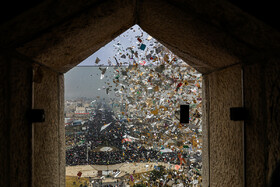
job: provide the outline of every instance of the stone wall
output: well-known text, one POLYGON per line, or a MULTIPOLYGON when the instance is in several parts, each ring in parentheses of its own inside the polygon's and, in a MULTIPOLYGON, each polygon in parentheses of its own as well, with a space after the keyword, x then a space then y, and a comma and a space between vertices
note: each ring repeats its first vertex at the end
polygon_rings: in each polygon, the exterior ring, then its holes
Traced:
POLYGON ((9 107, 10 103, 9 102, 10 98, 9 89, 9 80, 10 68, 6 58, 3 56, 1 56, 0 63, 0 75, 1 85, 0 94, 0 98, 4 98, 5 99, 0 99, 0 114, 1 112, 0 119, 1 130, 0 133, 0 166, 5 172, 1 173, 0 178, 0 186, 5 186, 3 185, 9 184, 9 156, 10 152, 9 145, 10 133, 9 135, 10 127, 10 111, 9 107))
POLYGON ((204 115, 209 113, 209 107, 210 109, 209 102, 209 83, 208 76, 206 75, 203 76, 202 91, 203 104, 202 107, 202 123, 203 141, 202 148, 203 152, 202 157, 202 173, 203 179, 202 184, 207 187, 210 186, 210 164, 209 166, 210 160, 210 140, 209 131, 210 127, 209 122, 209 115, 204 115))
POLYGON ((65 139, 64 135, 63 110, 64 87, 63 76, 47 68, 40 66, 42 67, 36 67, 35 75, 38 79, 34 84, 34 108, 39 109, 45 109, 45 122, 41 123, 33 123, 33 135, 34 133, 33 142, 33 172, 34 176, 33 181, 33 186, 64 186, 65 182, 65 155, 64 144, 65 139))
MULTIPOLYGON (((242 122, 230 120, 230 107, 242 107, 241 70, 241 66, 235 66, 220 71, 214 72, 208 75, 207 76, 209 83, 208 93, 209 105, 209 112, 205 114, 208 117, 209 129, 208 135, 210 156, 210 186, 221 187, 230 185, 231 186, 242 186, 243 176, 243 163, 242 122)), ((204 151, 203 154, 207 154, 204 151)))
POLYGON ((32 131, 31 124, 27 117, 28 112, 32 106, 32 67, 31 63, 9 52, 5 51, 5 54, 0 54, 0 79, 1 83, 0 96, 0 129, 0 163, 1 167, 0 186, 20 186, 25 187, 31 186, 31 143, 32 131))
POLYGON ((264 85, 265 79, 262 64, 255 64, 244 67, 244 92, 245 106, 249 112, 249 119, 245 122, 246 138, 246 174, 247 184, 254 186, 266 186, 266 176, 267 142, 267 134, 266 109, 265 104, 266 106, 265 94, 266 96, 264 85))
POLYGON ((1 30, 0 41, 1 48, 0 61, 0 80, 1 84, 0 93, 0 163, 1 169, 0 186, 35 186, 64 186, 64 166, 65 160, 64 144, 63 107, 63 75, 57 72, 65 72, 131 26, 137 24, 180 57, 204 74, 204 115, 203 130, 205 131, 203 139, 203 180, 204 186, 241 186, 243 182, 243 157, 242 122, 229 121, 229 108, 242 106, 242 83, 241 69, 244 69, 244 98, 245 106, 249 111, 249 119, 245 121, 246 143, 246 174, 247 186, 266 186, 269 182, 272 174, 280 158, 280 119, 279 114, 280 101, 279 97, 280 87, 279 45, 280 37, 279 32, 269 27, 225 1, 206 1, 132 0, 115 1, 61 1, 53 5, 53 1, 47 1, 27 11, 20 16, 0 26, 1 30), (32 108, 32 98, 34 108, 40 108, 45 110, 46 122, 31 124, 25 114, 32 108), (35 66, 34 83, 32 83, 32 71, 34 63, 41 63, 45 66, 35 66), (16 50, 22 54, 10 52, 16 50))
POLYGON ((279 106, 280 102, 279 95, 280 88, 279 59, 271 59, 260 59, 258 63, 244 66, 244 92, 245 106, 249 112, 249 118, 245 121, 246 133, 246 170, 247 185, 254 186, 265 186, 269 184, 271 176, 273 172, 280 160, 280 153, 279 149, 280 145, 280 134, 279 123, 280 119, 278 111, 280 111, 279 106))
POLYGON ((49 69, 35 65, 27 59, 15 53, 5 51, 0 57, 0 76, 1 84, 0 95, 2 99, 0 101, 0 109, 1 113, 0 120, 1 129, 0 133, 0 163, 1 167, 0 186, 31 186, 33 181, 33 186, 65 186, 65 153, 64 146, 65 140, 63 120, 64 94, 64 82, 63 75, 49 69), (28 113, 32 108, 45 110, 46 120, 44 123, 32 123, 28 117, 28 113), (35 73, 33 78, 33 68, 35 73))
POLYGON ((270 182, 272 174, 280 160, 280 153, 279 149, 280 145, 279 112, 278 114, 280 104, 279 93, 280 90, 279 59, 275 58, 269 59, 260 59, 260 63, 254 63, 247 65, 228 68, 224 70, 215 72, 204 76, 204 108, 203 129, 204 133, 203 142, 203 186, 224 186, 231 184, 230 186, 242 186, 243 180, 243 141, 242 122, 229 121, 229 107, 235 107, 242 106, 242 81, 244 85, 244 105, 249 112, 248 119, 244 121, 245 125, 245 152, 246 158, 245 162, 246 166, 246 186, 267 186, 270 182))
MULTIPOLYGON (((261 69, 265 76, 265 85, 263 88, 266 95, 264 99, 266 104, 264 116, 267 118, 264 118, 267 122, 267 150, 268 155, 267 156, 267 166, 267 181, 269 181, 272 174, 278 163, 279 166, 280 160, 280 112, 279 114, 280 108, 280 68, 279 64, 280 60, 279 58, 272 58, 266 62, 265 69, 261 69)), ((261 115, 263 114, 258 114, 261 115)))

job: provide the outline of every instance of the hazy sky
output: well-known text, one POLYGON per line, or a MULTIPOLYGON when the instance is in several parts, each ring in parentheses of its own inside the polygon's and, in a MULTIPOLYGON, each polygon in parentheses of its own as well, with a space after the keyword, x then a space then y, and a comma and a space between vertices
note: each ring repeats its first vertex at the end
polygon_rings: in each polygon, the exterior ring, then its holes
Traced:
MULTIPOLYGON (((130 60, 128 59, 121 59, 119 53, 123 53, 127 52, 127 48, 130 47, 134 47, 134 50, 136 50, 144 56, 144 53, 149 50, 149 45, 155 42, 157 40, 153 39, 149 40, 145 40, 150 36, 148 34, 141 29, 138 25, 135 25, 129 29, 97 51, 79 64, 78 66, 97 66, 101 64, 104 65, 108 65, 108 58, 113 64, 117 64, 115 62, 114 55, 119 61, 122 60, 127 62, 130 60), (140 47, 139 46, 140 42, 137 39, 139 36, 144 42, 147 46, 147 47, 144 51, 136 49, 140 47), (96 64, 95 61, 98 56, 100 60, 99 64, 96 64)), ((138 55, 141 56, 141 54, 138 55)))
POLYGON ((116 61, 119 63, 123 63, 123 65, 133 64, 134 60, 143 65, 142 63, 146 64, 155 64, 159 61, 153 62, 149 57, 158 55, 157 49, 159 48, 158 42, 141 29, 138 25, 135 25, 129 29, 116 38, 83 61, 77 66, 73 68, 65 74, 65 98, 69 99, 77 97, 83 97, 94 98, 97 96, 108 98, 109 97, 115 97, 113 91, 114 87, 111 88, 110 94, 106 94, 106 89, 110 86, 114 86, 114 83, 111 81, 114 79, 113 75, 114 69, 109 65, 117 65, 116 61), (109 67, 105 74, 104 78, 100 80, 101 74, 101 70, 99 69, 99 65, 102 68, 109 67), (133 50, 133 57, 134 58, 130 57, 133 50), (139 55, 134 55, 137 53, 139 55), (98 61, 96 60, 98 57, 98 61))
POLYGON ((136 39, 141 36, 142 40, 149 38, 150 40, 146 40, 145 43, 147 47, 145 51, 139 50, 137 51, 142 54, 143 57, 145 52, 149 49, 150 44, 154 42, 154 39, 150 39, 148 34, 144 32, 138 25, 135 25, 116 38, 93 54, 83 61, 76 67, 73 68, 65 74, 65 98, 68 99, 78 97, 87 97, 92 98, 96 96, 107 97, 114 97, 114 94, 107 95, 106 91, 103 87, 107 88, 109 85, 105 83, 106 81, 110 83, 110 85, 114 85, 111 78, 113 74, 112 71, 113 71, 112 67, 106 71, 105 76, 102 80, 100 78, 101 72, 97 66, 102 65, 103 67, 108 65, 108 58, 114 66, 116 63, 114 57, 116 57, 119 62, 123 62, 132 63, 131 59, 125 58, 125 59, 120 56, 126 52, 128 47, 134 47, 134 51, 139 48, 140 42, 136 39), (97 64, 95 63, 97 56, 101 61, 97 64))
POLYGON ((101 76, 101 72, 98 67, 76 67, 71 70, 65 74, 65 95, 66 99, 69 99, 77 97, 83 97, 94 98, 97 96, 108 98, 109 97, 114 97, 113 93, 106 94, 106 90, 102 87, 108 88, 109 86, 107 82, 111 84, 109 85, 114 85, 111 78, 113 69, 112 68, 108 68, 103 79, 100 79, 101 76))

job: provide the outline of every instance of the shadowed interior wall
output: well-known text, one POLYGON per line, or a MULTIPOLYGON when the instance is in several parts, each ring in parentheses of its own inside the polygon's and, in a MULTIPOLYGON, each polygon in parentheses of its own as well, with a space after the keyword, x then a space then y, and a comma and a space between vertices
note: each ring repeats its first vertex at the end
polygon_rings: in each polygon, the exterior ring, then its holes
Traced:
POLYGON ((242 49, 235 41, 232 41, 227 34, 218 30, 211 25, 201 20, 196 16, 194 11, 189 6, 185 6, 182 4, 168 1, 156 0, 151 1, 147 0, 139 1, 137 9, 138 11, 137 18, 139 23, 138 23, 141 28, 167 47, 174 53, 202 73, 214 70, 218 67, 222 67, 236 63, 238 60, 237 56, 232 55, 233 51, 228 52, 229 45, 233 45, 233 43, 242 49))
POLYGON ((32 67, 31 63, 17 56, 14 56, 13 53, 5 51, 5 55, 1 54, 0 57, 0 78, 1 82, 0 97, 0 113, 1 111, 0 120, 0 163, 1 167, 0 182, 0 186, 18 186, 27 187, 31 185, 31 141, 32 131, 31 124, 27 117, 27 113, 31 109, 32 103, 32 67))
MULTIPOLYGON (((17 50, 25 54, 34 60, 43 64, 57 71, 65 73, 66 72, 78 64, 83 60, 125 31, 134 24, 135 5, 135 1, 131 0, 109 0, 104 1, 100 1, 92 6, 87 7, 84 11, 78 13, 78 14, 66 21, 53 27, 46 32, 42 32, 40 37, 31 40, 20 47, 17 50)), ((46 9, 52 8, 56 9, 58 7, 53 7, 51 3, 51 6, 43 7, 46 9)), ((74 3, 76 4, 82 5, 78 1, 74 3)), ((48 23, 52 23, 51 19, 48 23)))
POLYGON ((280 33, 269 27, 225 1, 219 0, 212 1, 152 0, 74 1, 62 0, 54 5, 52 0, 46 0, 38 6, 0 26, 0 48, 18 51, 20 55, 5 50, 1 50, 0 61, 0 80, 1 84, 0 95, 0 128, 0 163, 1 167, 0 186, 30 186, 32 180, 34 186, 64 186, 64 165, 65 161, 64 142, 63 109, 63 77, 62 73, 66 72, 133 24, 138 24, 143 29, 165 45, 181 58, 188 62, 203 73, 205 98, 204 105, 203 140, 203 184, 213 186, 241 186, 243 181, 242 144, 242 122, 234 122, 229 120, 229 107, 242 106, 241 73, 241 65, 244 69, 244 102, 250 113, 249 118, 245 123, 246 129, 246 167, 247 186, 266 186, 277 164, 280 160, 280 119, 279 114, 280 108, 280 67, 279 63, 280 33), (36 73, 38 67, 34 66, 36 71, 33 85, 34 107, 44 109, 46 114, 46 122, 33 124, 33 153, 31 147, 31 126, 25 113, 32 107, 32 72, 31 62, 42 64, 47 67, 40 67, 42 75, 40 80, 40 70, 36 73), (33 180, 31 176, 31 157, 33 162, 33 180))
POLYGON ((9 92, 9 83, 10 65, 6 57, 1 54, 0 65, 0 72, 1 85, 2 89, 0 89, 0 97, 6 99, 0 99, 0 111, 1 109, 0 122, 1 127, 0 136, 0 165, 6 172, 1 173, 0 178, 0 185, 3 186, 6 184, 9 184, 9 174, 10 176, 9 169, 10 165, 9 164, 9 153, 10 155, 9 146, 9 141, 8 141, 10 137, 9 131, 10 127, 10 113, 9 104, 10 106, 9 99, 10 101, 9 92))
POLYGON ((273 172, 280 160, 280 155, 279 150, 280 144, 279 123, 280 119, 279 112, 275 112, 280 110, 280 80, 279 58, 272 58, 268 56, 264 59, 258 59, 256 64, 244 66, 244 85, 245 107, 249 109, 249 117, 245 124, 246 130, 246 166, 247 170, 246 174, 247 178, 247 185, 254 186, 264 186, 269 184, 271 176, 273 172))
POLYGON ((64 186, 65 182, 65 156, 64 143, 65 143, 63 119, 63 105, 64 100, 63 75, 44 67, 36 67, 34 75, 37 79, 34 83, 34 109, 45 109, 45 122, 41 123, 33 123, 33 131, 34 135, 33 140, 33 172, 34 176, 33 181, 33 186, 64 186))
POLYGON ((266 177, 267 173, 266 169, 267 155, 267 131, 266 108, 266 102, 265 98, 266 92, 264 86, 265 79, 263 78, 264 72, 263 72, 265 64, 258 63, 260 64, 254 64, 244 67, 244 91, 245 107, 249 109, 249 120, 246 120, 245 126, 246 130, 246 152, 247 156, 246 161, 246 167, 247 171, 246 174, 247 180, 247 184, 254 186, 266 186, 266 177), (260 180, 255 180, 257 178, 260 180))
POLYGON ((265 101, 267 105, 265 109, 268 111, 264 113, 266 117, 267 123, 267 133, 268 141, 267 139, 268 147, 268 166, 267 170, 268 172, 267 177, 267 181, 269 181, 272 174, 278 163, 279 166, 280 160, 280 111, 280 67, 279 62, 280 64, 280 58, 271 58, 265 62, 266 66, 264 70, 265 75, 265 85, 264 89, 266 94, 265 101))

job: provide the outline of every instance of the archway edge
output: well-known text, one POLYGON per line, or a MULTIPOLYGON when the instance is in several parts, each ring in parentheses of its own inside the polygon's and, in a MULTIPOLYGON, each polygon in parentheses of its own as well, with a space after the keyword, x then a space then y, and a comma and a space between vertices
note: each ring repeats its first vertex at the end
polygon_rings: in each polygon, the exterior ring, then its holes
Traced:
POLYGON ((278 49, 280 41, 279 33, 251 17, 232 5, 224 1, 204 2, 198 2, 159 0, 145 0, 139 1, 135 0, 115 1, 101 1, 95 6, 91 6, 75 16, 70 16, 61 23, 43 32, 39 32, 37 37, 21 45, 17 50, 37 62, 45 65, 59 72, 64 73, 81 62, 83 60, 130 27, 137 23, 144 30, 165 45, 173 52, 201 72, 206 73, 225 67, 240 63, 248 62, 252 56, 255 56, 260 49, 266 52, 266 48, 273 46, 278 49), (248 29, 252 29, 252 34, 246 37, 239 33, 247 31, 248 29), (263 35, 263 33, 269 29, 271 30, 271 36, 263 35), (225 15, 219 15, 222 11, 225 15))

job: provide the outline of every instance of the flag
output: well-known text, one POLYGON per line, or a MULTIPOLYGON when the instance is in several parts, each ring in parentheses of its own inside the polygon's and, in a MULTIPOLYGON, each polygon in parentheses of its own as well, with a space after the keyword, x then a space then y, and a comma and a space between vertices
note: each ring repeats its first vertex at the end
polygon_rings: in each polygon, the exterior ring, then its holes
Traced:
POLYGON ((82 174, 82 172, 80 170, 77 174, 79 180, 82 174))
POLYGON ((107 124, 104 124, 101 128, 100 132, 109 126, 112 122, 111 122, 107 124))
POLYGON ((132 140, 128 138, 124 138, 123 140, 122 138, 122 143, 127 142, 132 142, 132 140))
POLYGON ((178 157, 180 161, 180 167, 182 164, 183 161, 186 165, 186 162, 184 158, 183 159, 181 153, 178 153, 178 157))

